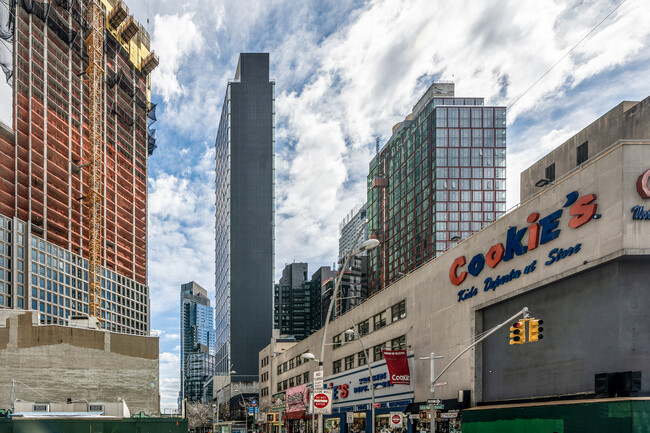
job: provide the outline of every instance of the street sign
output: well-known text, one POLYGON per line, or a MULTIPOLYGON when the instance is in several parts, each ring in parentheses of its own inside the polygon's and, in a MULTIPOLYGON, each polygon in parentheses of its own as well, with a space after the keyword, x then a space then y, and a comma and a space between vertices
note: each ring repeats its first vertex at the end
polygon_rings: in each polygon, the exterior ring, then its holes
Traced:
POLYGON ((324 382, 323 379, 315 379, 314 382, 314 390, 322 390, 324 386, 324 382))
POLYGON ((449 412, 445 413, 441 413, 440 416, 441 418, 448 419, 457 418, 458 414, 457 412, 449 412))
POLYGON ((254 409, 252 406, 248 408, 248 414, 250 415, 254 415, 255 411, 254 413, 254 409))
POLYGON ((419 408, 420 411, 430 410, 430 405, 420 405, 419 408))
POLYGON ((398 412, 391 412, 390 415, 390 428, 398 428, 402 427, 402 413, 398 412))
POLYGON ((353 424, 354 420, 354 413, 352 412, 346 412, 346 423, 350 425, 353 424))
POLYGON ((330 415, 332 410, 332 389, 324 389, 314 394, 313 401, 314 413, 319 414, 323 414, 330 415))
POLYGON ((251 405, 254 407, 256 407, 258 404, 257 400, 255 399, 254 398, 251 402, 251 405))
POLYGON ((434 386, 443 386, 447 385, 447 382, 437 382, 439 383, 435 383, 434 386))
POLYGON ((314 371, 313 375, 313 379, 316 380, 322 380, 323 378, 323 371, 314 371))
POLYGON ((444 409, 444 404, 436 404, 438 405, 434 405, 434 410, 440 410, 444 409))
POLYGON ((427 399, 427 404, 439 404, 443 402, 439 399, 427 399))

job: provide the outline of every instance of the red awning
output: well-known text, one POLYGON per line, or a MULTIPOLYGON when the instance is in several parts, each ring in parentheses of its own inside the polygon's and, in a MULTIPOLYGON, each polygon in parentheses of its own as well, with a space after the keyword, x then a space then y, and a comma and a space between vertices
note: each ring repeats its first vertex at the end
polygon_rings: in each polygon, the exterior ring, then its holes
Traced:
POLYGON ((283 419, 285 420, 298 419, 307 419, 308 417, 305 411, 295 411, 293 412, 288 412, 283 415, 283 419))

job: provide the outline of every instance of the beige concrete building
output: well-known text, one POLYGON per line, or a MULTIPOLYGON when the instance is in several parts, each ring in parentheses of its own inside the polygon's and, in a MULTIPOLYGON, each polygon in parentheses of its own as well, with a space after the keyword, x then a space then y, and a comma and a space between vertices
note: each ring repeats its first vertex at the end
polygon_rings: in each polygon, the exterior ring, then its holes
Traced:
POLYGON ((14 380, 15 398, 27 401, 65 402, 69 398, 77 400, 112 402, 125 401, 132 413, 144 412, 151 416, 160 414, 159 394, 159 366, 158 361, 159 345, 158 338, 123 334, 83 328, 54 325, 40 325, 37 311, 0 310, 0 385, 0 408, 11 408, 11 384, 14 380))
MULTIPOLYGON (((324 361, 325 385, 339 388, 335 398, 332 428, 343 428, 347 413, 354 412, 354 423, 369 432, 370 400, 364 355, 359 340, 346 341, 345 330, 354 327, 368 351, 376 380, 385 381, 381 347, 406 347, 412 357, 411 385, 385 386, 378 391, 377 427, 391 411, 416 413, 429 397, 429 360, 418 360, 434 352, 445 357, 435 363, 438 372, 474 340, 527 306, 532 316, 545 321, 542 341, 510 346, 508 325, 502 328, 455 362, 440 379, 435 395, 446 405, 441 415, 458 420, 452 410, 483 404, 509 404, 571 398, 575 399, 617 395, 638 396, 650 393, 650 384, 639 377, 650 374, 650 340, 636 338, 634 332, 648 320, 647 283, 650 277, 650 217, 639 218, 638 206, 650 207, 650 201, 637 192, 637 182, 650 168, 650 120, 646 114, 642 123, 621 108, 632 104, 625 103, 606 115, 607 121, 598 121, 567 143, 603 141, 603 124, 617 125, 617 133, 605 134, 609 143, 577 167, 566 170, 543 188, 530 187, 537 174, 522 175, 522 191, 529 191, 526 199, 514 210, 329 324, 324 361), (607 378, 617 374, 630 376, 630 389, 619 389, 607 378), (635 131, 635 140, 620 140, 628 135, 628 128, 635 131), (637 131, 649 131, 643 141, 637 131), (613 119, 619 108, 621 118, 613 119)), ((265 378, 272 396, 310 380, 318 363, 300 361, 300 355, 309 352, 319 357, 323 329, 270 358, 265 378)), ((421 427, 409 422, 404 425, 409 432, 421 427)), ((650 102, 650 98, 636 105, 641 110, 650 102)), ((260 361, 269 356, 268 348, 260 353, 260 361)))

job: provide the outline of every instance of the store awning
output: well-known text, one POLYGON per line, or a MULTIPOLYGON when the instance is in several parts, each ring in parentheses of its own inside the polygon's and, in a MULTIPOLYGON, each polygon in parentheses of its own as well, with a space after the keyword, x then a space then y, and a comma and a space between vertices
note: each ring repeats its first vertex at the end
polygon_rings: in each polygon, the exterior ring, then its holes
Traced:
POLYGON ((299 419, 304 419, 308 418, 308 417, 305 411, 293 411, 295 412, 290 412, 284 413, 283 418, 284 420, 299 419))

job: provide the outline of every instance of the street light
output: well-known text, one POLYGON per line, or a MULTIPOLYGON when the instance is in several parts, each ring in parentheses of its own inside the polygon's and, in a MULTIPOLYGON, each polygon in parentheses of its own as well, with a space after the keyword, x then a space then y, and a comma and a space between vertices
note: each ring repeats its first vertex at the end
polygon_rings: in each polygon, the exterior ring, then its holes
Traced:
MULTIPOLYGON (((319 371, 323 372, 323 368, 324 354, 327 336, 327 331, 333 307, 336 301, 336 297, 346 268, 351 257, 355 256, 363 252, 376 248, 380 242, 375 239, 369 239, 359 244, 357 251, 351 251, 346 254, 344 263, 336 279, 336 283, 330 301, 324 324, 322 341, 319 364, 319 371)), ((369 221, 366 218, 352 244, 352 245, 356 245, 360 237, 369 221)), ((323 422, 323 415, 319 413, 319 433, 323 433, 324 429, 323 422)), ((373 427, 374 425, 374 418, 373 420, 373 427)))
POLYGON ((369 354, 366 350, 365 346, 362 341, 362 337, 359 333, 355 331, 355 325, 352 321, 352 328, 343 332, 347 335, 356 336, 362 347, 362 348, 368 369, 369 373, 371 390, 371 433, 375 433, 375 389, 372 371, 371 367, 371 363, 369 359, 369 354))
MULTIPOLYGON (((307 361, 317 361, 315 357, 312 353, 306 352, 308 353, 302 353, 301 358, 307 361)), ((314 412, 313 403, 312 404, 312 433, 314 433, 315 429, 315 416, 314 412)), ((312 400, 315 393, 313 389, 311 399, 312 397, 312 400)))

